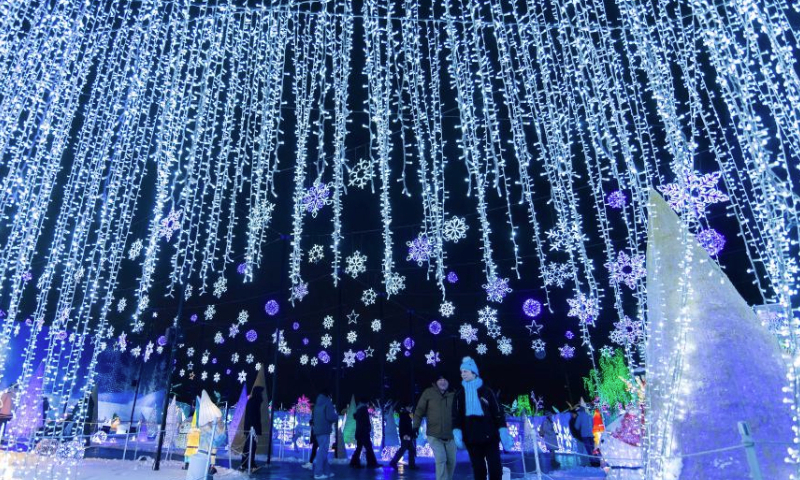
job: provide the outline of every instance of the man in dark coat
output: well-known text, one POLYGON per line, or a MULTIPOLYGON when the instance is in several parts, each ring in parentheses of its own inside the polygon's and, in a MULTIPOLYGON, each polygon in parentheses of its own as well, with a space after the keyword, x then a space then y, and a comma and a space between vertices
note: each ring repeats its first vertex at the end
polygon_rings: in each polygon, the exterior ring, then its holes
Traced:
POLYGON ((416 455, 416 431, 412 429, 411 407, 403 407, 399 413, 399 434, 401 441, 400 447, 390 462, 391 467, 396 468, 399 461, 403 456, 406 451, 408 451, 408 469, 416 469, 415 461, 416 455))
POLYGON ((262 436, 262 429, 261 404, 263 401, 263 387, 255 386, 248 398, 245 408, 244 421, 244 426, 243 430, 246 436, 242 456, 242 463, 239 470, 245 470, 249 468, 256 469, 255 458, 255 454, 257 447, 258 436, 262 436), (252 449, 250 435, 251 429, 253 430, 252 449))
POLYGON ((366 399, 362 399, 358 405, 354 417, 356 424, 356 430, 355 434, 356 448, 351 459, 350 464, 351 468, 361 468, 360 458, 362 449, 365 450, 368 468, 377 468, 381 466, 378 462, 374 453, 371 438, 371 422, 366 399))

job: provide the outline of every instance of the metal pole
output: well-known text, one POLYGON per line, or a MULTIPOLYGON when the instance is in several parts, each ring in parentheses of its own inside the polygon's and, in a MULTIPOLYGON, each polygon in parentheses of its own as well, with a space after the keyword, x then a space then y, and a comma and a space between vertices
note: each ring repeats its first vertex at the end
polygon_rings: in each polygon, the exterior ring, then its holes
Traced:
POLYGON ((248 436, 249 447, 248 452, 248 474, 252 473, 252 459, 254 455, 253 448, 253 444, 254 428, 255 427, 251 426, 248 436))
MULTIPOLYGON (((539 452, 538 431, 535 427, 535 425, 531 424, 532 429, 534 433, 534 444, 535 460, 537 480, 542 480, 542 475, 539 456, 539 452)), ((525 468, 524 459, 524 454, 523 457, 523 468, 525 468)), ((555 452, 553 452, 552 458, 555 459, 555 452)), ((525 422, 529 421, 526 415, 525 422)))
POLYGON ((755 443, 753 439, 747 422, 740 421, 738 423, 738 427, 742 440, 742 445, 744 446, 748 464, 750 469, 750 476, 752 480, 763 480, 758 461, 754 447, 755 443))
MULTIPOLYGON (((212 421, 212 428, 211 441, 208 447, 207 461, 205 470, 206 474, 210 471, 212 452, 217 426, 216 421, 212 421)), ((199 442, 200 446, 197 448, 202 448, 201 442, 199 442)), ((202 440, 202 433, 201 438, 202 440)))
POLYGON ((139 443, 139 439, 138 438, 140 434, 141 428, 141 422, 140 420, 137 424, 137 430, 135 439, 135 443, 134 460, 136 460, 137 459, 139 443))
POLYGON ((129 421, 132 426, 133 423, 133 418, 135 414, 135 408, 137 403, 138 395, 140 387, 144 364, 146 362, 140 362, 140 366, 137 377, 136 384, 135 394, 133 399, 131 412, 129 417, 129 421))
MULTIPOLYGON (((275 331, 275 343, 273 359, 274 370, 272 374, 272 399, 271 401, 272 407, 269 412, 269 426, 267 452, 267 465, 271 465, 273 440, 273 433, 275 412, 277 403, 276 402, 277 381, 278 371, 278 348, 281 337, 279 328, 281 319, 285 314, 282 308, 279 314, 276 318, 275 331)), ((283 293, 285 287, 287 263, 288 246, 290 237, 287 235, 280 235, 283 242, 283 249, 281 274, 281 278, 279 292, 283 293)))
MULTIPOLYGON (((414 348, 412 347, 409 358, 411 365, 410 371, 411 391, 411 404, 414 405, 415 403, 415 376, 414 363, 413 361, 414 357, 413 352, 414 348)), ((409 338, 413 340, 413 318, 414 310, 409 309, 407 312, 408 314, 409 338)))
POLYGON ((122 459, 125 460, 126 458, 127 448, 129 440, 130 430, 132 425, 133 424, 129 422, 129 426, 126 430, 125 438, 125 442, 122 459))

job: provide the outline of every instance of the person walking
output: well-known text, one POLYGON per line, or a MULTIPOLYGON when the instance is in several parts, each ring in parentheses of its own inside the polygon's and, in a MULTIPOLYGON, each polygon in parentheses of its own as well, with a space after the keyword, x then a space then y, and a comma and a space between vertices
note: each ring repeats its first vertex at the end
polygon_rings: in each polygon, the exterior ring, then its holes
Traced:
POLYGON ((8 423, 13 417, 14 413, 18 388, 17 383, 11 386, 4 392, 0 396, 0 441, 5 435, 5 430, 8 423))
POLYGON ((366 455, 368 468, 377 468, 381 466, 377 461, 373 448, 371 437, 371 423, 366 399, 362 399, 358 405, 354 417, 356 424, 356 431, 355 433, 356 447, 350 462, 350 467, 355 468, 362 468, 360 461, 362 449, 364 450, 366 455))
POLYGON ((257 448, 258 437, 262 435, 262 429, 261 404, 263 401, 263 386, 255 386, 248 398, 245 406, 244 423, 243 430, 246 435, 245 442, 243 449, 240 470, 253 470, 257 468, 255 461, 255 456, 257 448), (252 429, 254 435, 251 443, 250 434, 252 429))
POLYGON ((467 448, 475 480, 502 480, 503 473, 498 445, 501 441, 505 450, 511 450, 513 443, 508 431, 504 414, 493 391, 485 385, 479 375, 478 367, 471 357, 464 357, 460 368, 462 380, 462 387, 456 395, 453 410, 453 434, 457 448, 467 448))
POLYGON ((401 409, 399 417, 399 433, 401 445, 390 462, 391 468, 397 468, 398 463, 406 451, 408 451, 408 468, 413 470, 417 469, 415 461, 416 459, 416 444, 417 431, 412 428, 411 407, 405 407, 401 409))
POLYGON ((333 430, 334 426, 338 421, 338 416, 331 400, 328 389, 323 389, 318 395, 317 399, 312 412, 312 435, 314 435, 318 446, 317 453, 313 461, 313 468, 314 478, 318 480, 333 477, 328 459, 330 447, 330 437, 333 430))
POLYGON ((426 418, 426 436, 434 455, 435 463, 436 480, 453 480, 456 463, 456 447, 453 437, 453 429, 452 425, 453 415, 454 392, 449 389, 449 383, 446 377, 440 374, 434 383, 422 393, 414 412, 413 431, 418 433, 423 418, 426 418))
POLYGON ((549 461, 550 469, 554 470, 559 468, 559 464, 556 459, 556 452, 558 448, 558 439, 552 412, 547 412, 540 428, 540 434, 545 444, 547 450, 546 457, 549 461))

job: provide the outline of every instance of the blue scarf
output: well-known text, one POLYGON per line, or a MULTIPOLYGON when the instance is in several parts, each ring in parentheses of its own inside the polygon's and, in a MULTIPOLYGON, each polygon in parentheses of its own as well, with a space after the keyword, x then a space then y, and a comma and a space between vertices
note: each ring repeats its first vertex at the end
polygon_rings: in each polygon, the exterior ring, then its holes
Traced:
POLYGON ((482 416, 485 415, 481 406, 477 391, 483 384, 482 379, 479 377, 471 381, 461 381, 465 391, 466 407, 466 416, 482 416))

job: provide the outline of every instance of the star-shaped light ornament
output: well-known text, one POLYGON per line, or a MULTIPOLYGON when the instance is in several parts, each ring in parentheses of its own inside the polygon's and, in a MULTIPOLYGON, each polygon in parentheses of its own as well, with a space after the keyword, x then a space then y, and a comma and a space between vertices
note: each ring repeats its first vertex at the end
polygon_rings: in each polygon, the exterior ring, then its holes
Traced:
POLYGON ((528 329, 529 333, 531 336, 536 334, 538 335, 543 327, 543 325, 539 325, 536 321, 531 321, 531 324, 526 326, 525 328, 528 329))
POLYGON ((359 314, 352 310, 350 314, 347 315, 348 320, 348 324, 357 324, 357 319, 358 321, 359 314))
POLYGON ((370 346, 369 346, 364 350, 365 356, 366 358, 370 358, 373 357, 374 351, 374 349, 370 346))

